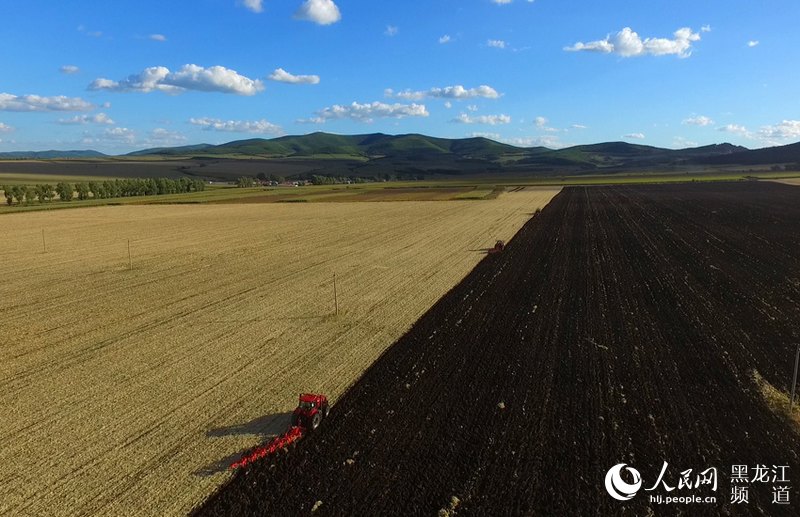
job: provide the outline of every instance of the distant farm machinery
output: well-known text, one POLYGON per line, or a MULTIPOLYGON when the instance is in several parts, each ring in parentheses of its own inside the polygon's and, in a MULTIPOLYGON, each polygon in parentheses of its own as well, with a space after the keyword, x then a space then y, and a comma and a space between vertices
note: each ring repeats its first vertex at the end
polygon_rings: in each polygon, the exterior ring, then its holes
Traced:
POLYGON ((489 248, 487 251, 488 254, 496 254, 500 253, 504 250, 506 245, 504 241, 502 240, 497 240, 493 248, 489 248))
POLYGON ((328 416, 330 409, 328 401, 325 395, 313 394, 301 394, 297 408, 293 412, 289 429, 282 434, 274 438, 267 443, 257 447, 245 455, 238 461, 231 465, 231 469, 238 469, 254 462, 259 459, 276 453, 301 439, 308 433, 316 430, 324 419, 328 416))

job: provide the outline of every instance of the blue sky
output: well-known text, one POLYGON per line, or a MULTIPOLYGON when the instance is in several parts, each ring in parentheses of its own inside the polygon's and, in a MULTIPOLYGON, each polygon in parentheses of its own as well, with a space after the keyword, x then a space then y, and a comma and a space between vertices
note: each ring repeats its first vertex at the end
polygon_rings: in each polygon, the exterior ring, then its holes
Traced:
POLYGON ((800 3, 795 0, 647 0, 572 1, 568 0, 407 0, 402 3, 370 0, 127 0, 103 1, 5 0, 0 45, 0 151, 91 148, 114 154, 148 147, 208 143, 324 131, 343 134, 416 132, 445 137, 485 136, 518 145, 562 146, 620 140, 668 148, 730 142, 754 148, 800 141, 800 30, 800 3))

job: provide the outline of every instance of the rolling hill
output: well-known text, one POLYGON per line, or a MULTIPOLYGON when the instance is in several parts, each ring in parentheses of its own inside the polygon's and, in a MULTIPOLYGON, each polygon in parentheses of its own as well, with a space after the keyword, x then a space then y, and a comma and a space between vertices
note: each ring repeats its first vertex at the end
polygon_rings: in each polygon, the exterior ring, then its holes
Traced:
POLYGON ((257 138, 234 141, 219 145, 204 144, 140 150, 123 156, 110 157, 94 151, 54 151, 2 153, 0 159, 31 159, 100 158, 99 164, 106 159, 120 166, 146 158, 152 169, 158 161, 172 174, 227 180, 243 175, 252 176, 262 173, 299 178, 317 175, 382 178, 411 178, 447 176, 494 175, 567 175, 624 172, 655 172, 693 170, 710 167, 753 166, 761 167, 778 165, 793 170, 800 164, 800 143, 754 150, 726 143, 678 150, 621 142, 610 142, 576 146, 555 150, 542 147, 517 147, 480 137, 459 139, 438 138, 419 134, 390 135, 381 133, 357 135, 343 135, 318 132, 310 134, 267 139, 257 138))

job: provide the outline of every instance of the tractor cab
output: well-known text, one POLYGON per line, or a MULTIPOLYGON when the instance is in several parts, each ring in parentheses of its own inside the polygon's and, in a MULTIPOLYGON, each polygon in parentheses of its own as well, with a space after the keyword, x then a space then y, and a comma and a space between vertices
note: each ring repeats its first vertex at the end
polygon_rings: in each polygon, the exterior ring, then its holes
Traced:
POLYGON ((315 430, 329 413, 329 404, 326 396, 315 394, 301 394, 299 398, 299 402, 297 407, 292 414, 292 426, 299 427, 307 431, 311 431, 315 430))

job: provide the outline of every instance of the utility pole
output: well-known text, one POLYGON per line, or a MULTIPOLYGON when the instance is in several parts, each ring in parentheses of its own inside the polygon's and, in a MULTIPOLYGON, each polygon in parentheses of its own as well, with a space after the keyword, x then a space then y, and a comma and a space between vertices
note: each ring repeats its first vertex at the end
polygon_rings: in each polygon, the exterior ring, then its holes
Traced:
POLYGON ((337 296, 336 277, 336 273, 334 273, 333 278, 334 293, 335 311, 335 315, 339 316, 338 315, 338 300, 337 296))
POLYGON ((43 253, 46 253, 46 246, 45 235, 45 231, 46 230, 42 229, 42 235, 43 249, 43 253))
POLYGON ((800 345, 798 345, 797 348, 795 360, 794 371, 791 393, 790 408, 790 413, 792 410, 795 399, 796 386, 798 373, 798 366, 800 362, 800 345))
POLYGON ((129 260, 129 270, 132 270, 132 259, 131 252, 130 239, 128 239, 127 244, 129 260))

